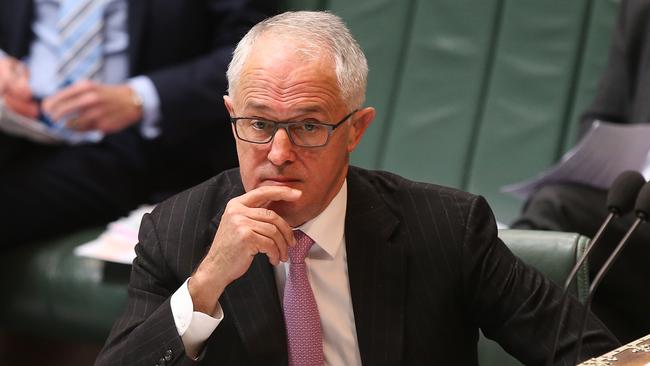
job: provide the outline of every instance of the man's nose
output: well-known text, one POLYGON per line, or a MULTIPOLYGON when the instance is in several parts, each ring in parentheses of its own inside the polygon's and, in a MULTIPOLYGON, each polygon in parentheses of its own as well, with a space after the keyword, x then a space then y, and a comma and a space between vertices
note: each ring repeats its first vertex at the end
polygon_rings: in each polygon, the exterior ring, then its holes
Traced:
POLYGON ((295 160, 295 155, 294 146, 289 137, 286 130, 280 127, 276 132, 272 141, 270 150, 268 154, 268 160, 276 166, 280 166, 295 160))

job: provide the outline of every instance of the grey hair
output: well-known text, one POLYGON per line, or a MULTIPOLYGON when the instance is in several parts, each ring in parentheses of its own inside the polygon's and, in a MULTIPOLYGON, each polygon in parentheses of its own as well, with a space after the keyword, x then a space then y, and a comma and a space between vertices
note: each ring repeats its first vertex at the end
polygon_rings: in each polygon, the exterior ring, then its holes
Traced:
POLYGON ((257 24, 244 36, 235 49, 227 71, 228 87, 228 94, 233 96, 243 67, 257 39, 267 32, 294 40, 299 41, 302 46, 298 51, 308 57, 318 55, 324 50, 333 58, 338 85, 341 96, 350 109, 360 108, 364 104, 368 70, 366 57, 358 44, 341 18, 331 13, 323 11, 297 11, 283 13, 267 19, 257 24))

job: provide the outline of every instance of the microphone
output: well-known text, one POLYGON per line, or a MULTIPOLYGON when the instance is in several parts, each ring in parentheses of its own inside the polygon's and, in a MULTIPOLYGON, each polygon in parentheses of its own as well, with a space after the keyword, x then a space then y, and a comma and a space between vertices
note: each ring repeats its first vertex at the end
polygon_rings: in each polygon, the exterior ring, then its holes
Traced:
POLYGON ((554 339, 552 348, 547 359, 546 366, 552 366, 554 362, 559 340, 560 327, 565 316, 567 302, 569 295, 569 289, 583 264, 589 256, 594 246, 600 239, 606 228, 614 218, 623 215, 632 210, 635 200, 645 181, 642 175, 636 171, 623 171, 614 181, 609 188, 606 200, 606 206, 609 212, 606 218, 596 233, 592 240, 590 240, 584 252, 573 267, 565 280, 559 312, 556 317, 554 323, 554 339))
POLYGON ((634 210, 637 217, 631 226, 597 273, 589 289, 586 302, 578 339, 578 343, 574 363, 576 363, 579 357, 587 317, 590 310, 593 294, 612 265, 617 259, 632 233, 633 233, 642 222, 647 222, 650 217, 650 182, 643 186, 636 200, 634 210))

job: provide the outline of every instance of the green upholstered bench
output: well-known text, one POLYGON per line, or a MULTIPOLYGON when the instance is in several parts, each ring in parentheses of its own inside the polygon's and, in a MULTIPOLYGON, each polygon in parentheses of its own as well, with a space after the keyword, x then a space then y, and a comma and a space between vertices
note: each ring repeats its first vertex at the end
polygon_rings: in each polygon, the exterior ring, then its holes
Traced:
MULTIPOLYGON (((355 0, 286 0, 286 9, 328 9, 343 17, 367 54, 370 69, 367 104, 377 108, 377 117, 353 158, 353 163, 368 168, 390 170, 413 179, 458 187, 487 197, 500 222, 509 222, 517 213, 521 203, 498 192, 501 185, 529 177, 555 161, 575 140, 578 114, 591 99, 606 58, 617 7, 616 0, 355 0)), ((0 305, 0 329, 11 329, 102 341, 124 301, 128 266, 121 267, 72 256, 72 247, 98 234, 101 229, 91 229, 70 236, 25 247, 0 256, 0 272, 4 298, 0 305)))
POLYGON ((131 266, 76 256, 72 253, 76 246, 96 238, 102 229, 91 229, 51 241, 26 246, 2 255, 0 269, 0 288, 3 294, 3 299, 0 303, 0 330, 67 340, 81 340, 88 342, 103 343, 113 322, 126 304, 127 287, 131 266))

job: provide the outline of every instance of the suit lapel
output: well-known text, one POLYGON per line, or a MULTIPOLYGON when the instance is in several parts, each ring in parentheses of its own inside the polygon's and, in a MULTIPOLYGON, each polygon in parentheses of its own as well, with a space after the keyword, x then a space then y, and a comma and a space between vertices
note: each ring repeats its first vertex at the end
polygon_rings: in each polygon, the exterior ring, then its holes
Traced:
POLYGON ((32 0, 14 1, 8 0, 0 3, 0 22, 5 25, 4 29, 8 30, 7 34, 3 35, 6 49, 4 51, 19 59, 27 55, 32 37, 31 24, 34 19, 34 5, 32 0))
POLYGON ((388 207, 381 197, 382 193, 359 176, 358 170, 351 168, 348 178, 348 201, 345 228, 348 269, 351 292, 357 335, 363 364, 400 364, 402 360, 404 325, 405 257, 403 245, 391 241, 391 236, 399 223, 398 219, 388 207))
MULTIPOLYGON (((272 266, 269 264, 267 256, 263 254, 257 254, 254 259, 248 271, 241 277, 229 285, 225 290, 220 300, 225 316, 231 318, 247 351, 253 364, 266 364, 270 365, 287 364, 287 354, 286 333, 272 266)), ((230 176, 232 188, 226 199, 223 206, 213 219, 209 230, 208 237, 214 237, 228 200, 244 193, 238 170, 230 176)))
POLYGON ((150 6, 150 0, 128 0, 128 23, 129 45, 128 49, 129 59, 129 74, 134 75, 138 73, 139 69, 138 60, 141 47, 144 26, 148 20, 147 17, 150 12, 148 10, 150 6))

